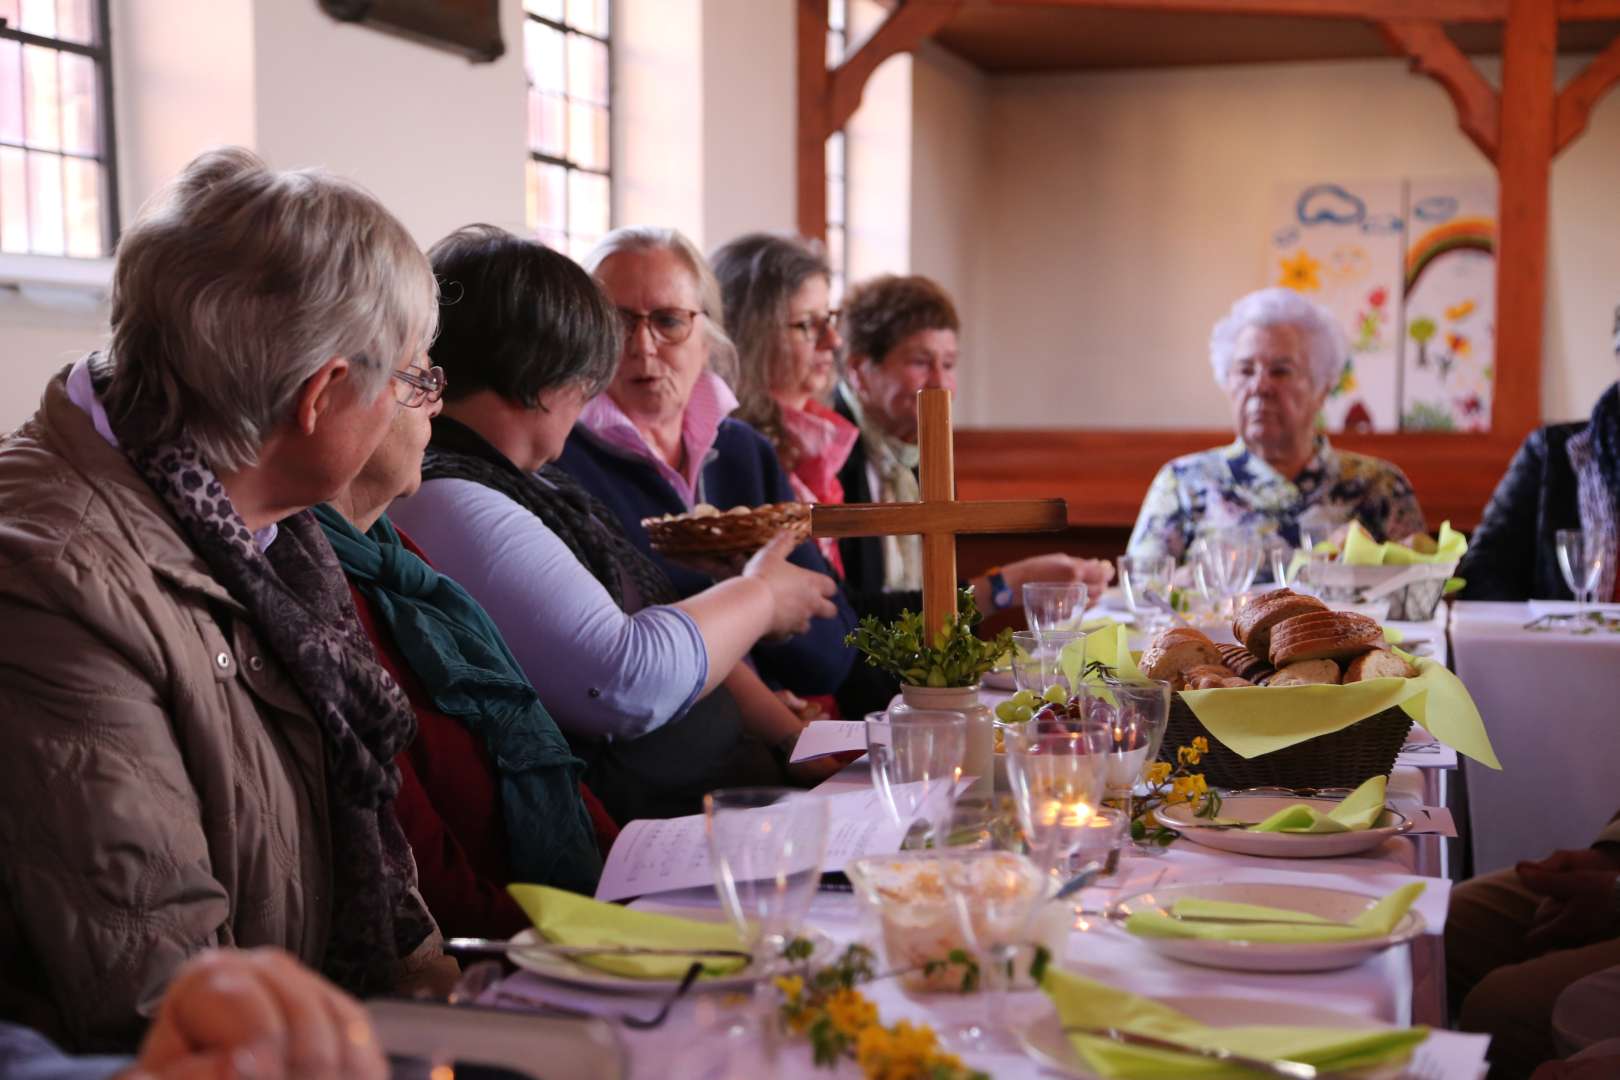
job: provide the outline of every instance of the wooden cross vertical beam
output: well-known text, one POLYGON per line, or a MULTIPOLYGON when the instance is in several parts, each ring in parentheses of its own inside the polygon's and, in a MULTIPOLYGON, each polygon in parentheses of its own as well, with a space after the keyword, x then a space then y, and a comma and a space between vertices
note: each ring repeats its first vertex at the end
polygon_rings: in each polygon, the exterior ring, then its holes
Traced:
POLYGON ((923 501, 915 503, 816 505, 812 508, 812 536, 841 537, 921 534, 923 538, 923 593, 924 627, 932 637, 955 617, 957 600, 955 536, 963 533, 1057 531, 1067 526, 1067 508, 1063 499, 956 502, 950 391, 935 388, 918 391, 920 493, 923 501))

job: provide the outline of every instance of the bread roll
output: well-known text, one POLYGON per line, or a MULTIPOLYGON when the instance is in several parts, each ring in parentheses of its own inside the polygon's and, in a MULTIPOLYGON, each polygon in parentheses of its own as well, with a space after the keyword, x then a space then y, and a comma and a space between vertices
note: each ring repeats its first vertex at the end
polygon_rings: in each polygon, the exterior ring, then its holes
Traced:
POLYGON ((1291 617, 1274 625, 1271 630, 1271 661, 1279 670, 1296 661, 1319 659, 1347 660, 1384 643, 1383 631, 1373 619, 1347 612, 1315 612, 1291 617))
POLYGON ((1269 686, 1337 684, 1341 681, 1338 665, 1330 659, 1309 659, 1296 662, 1279 668, 1268 682, 1269 686))
POLYGON ((1284 588, 1265 593, 1254 598, 1240 610, 1233 624, 1234 637, 1246 648, 1258 657, 1269 655, 1271 632, 1276 624, 1291 617, 1307 613, 1328 611, 1327 607, 1317 598, 1296 593, 1292 590, 1284 588))
POLYGON ((1374 649, 1351 660, 1344 672, 1343 683, 1350 683, 1384 677, 1407 678, 1415 677, 1417 672, 1406 660, 1392 652, 1382 649, 1374 649))
POLYGON ((1185 674, 1189 669, 1203 665, 1221 666, 1221 657, 1213 642, 1202 632, 1190 627, 1177 627, 1159 632, 1143 652, 1139 665, 1140 670, 1150 679, 1167 681, 1179 687, 1185 674))
POLYGON ((1217 646, 1225 664, 1236 676, 1253 683, 1274 671, 1271 665, 1242 646, 1235 644, 1222 644, 1217 646))

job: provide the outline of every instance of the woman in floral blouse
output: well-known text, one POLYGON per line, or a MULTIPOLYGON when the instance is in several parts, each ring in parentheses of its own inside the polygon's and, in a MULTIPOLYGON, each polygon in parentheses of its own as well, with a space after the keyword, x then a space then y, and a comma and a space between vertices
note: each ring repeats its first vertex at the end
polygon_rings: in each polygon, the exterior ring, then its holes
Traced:
POLYGON ((1336 384, 1347 355, 1342 335, 1326 310, 1290 289, 1269 288, 1241 298, 1211 332, 1210 357, 1216 380, 1229 398, 1237 438, 1229 445, 1173 459, 1159 471, 1146 495, 1128 546, 1132 555, 1171 555, 1180 560, 1197 536, 1217 529, 1237 527, 1299 545, 1302 529, 1320 538, 1358 520, 1377 540, 1400 539, 1424 530, 1425 521, 1410 483, 1397 467, 1379 459, 1334 449, 1315 424, 1328 390, 1336 384))

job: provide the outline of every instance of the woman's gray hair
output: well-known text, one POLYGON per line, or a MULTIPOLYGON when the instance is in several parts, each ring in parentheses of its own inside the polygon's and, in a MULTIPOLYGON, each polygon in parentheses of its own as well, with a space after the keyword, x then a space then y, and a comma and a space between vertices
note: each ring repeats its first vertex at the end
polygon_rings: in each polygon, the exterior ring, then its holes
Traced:
POLYGON ((1210 337, 1210 360, 1217 381, 1224 383, 1232 362, 1237 337, 1248 326, 1291 326, 1298 332, 1314 387, 1319 391, 1329 390, 1336 386, 1348 357, 1348 343, 1336 320, 1325 308, 1291 289, 1274 287, 1250 293, 1237 301, 1226 316, 1216 323, 1210 337))
POLYGON ((348 358, 362 399, 375 401, 401 360, 425 350, 437 325, 437 287, 428 261, 403 225, 360 186, 319 169, 275 171, 246 149, 231 147, 204 152, 147 203, 119 241, 112 290, 111 337, 107 355, 112 380, 103 401, 116 427, 129 420, 154 444, 187 433, 215 471, 232 471, 254 465, 273 428, 289 419, 303 384, 334 356, 348 358))
POLYGON ((790 298, 810 279, 817 276, 830 280, 831 270, 820 244, 791 235, 758 232, 744 235, 717 249, 710 260, 720 284, 727 317, 727 329, 737 351, 738 371, 733 388, 740 402, 736 416, 768 434, 780 430, 780 409, 772 393, 791 372, 791 351, 784 342, 790 298))
POLYGON ((702 323, 709 345, 709 368, 729 384, 735 384, 737 368, 737 349, 725 330, 724 307, 720 285, 708 262, 693 242, 677 229, 651 226, 629 226, 612 230, 601 239, 583 261, 584 268, 594 276, 605 261, 615 255, 664 250, 674 253, 686 266, 698 286, 699 302, 705 317, 702 323))

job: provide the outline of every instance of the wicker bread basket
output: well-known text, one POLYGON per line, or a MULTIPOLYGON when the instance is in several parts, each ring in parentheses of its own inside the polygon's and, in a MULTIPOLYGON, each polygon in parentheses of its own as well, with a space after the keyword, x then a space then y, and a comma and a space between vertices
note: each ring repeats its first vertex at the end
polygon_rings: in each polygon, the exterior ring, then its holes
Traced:
POLYGON ((1257 787, 1311 788, 1356 787, 1372 776, 1390 774, 1413 721, 1399 706, 1384 710, 1331 734, 1325 734, 1255 758, 1242 758, 1209 732, 1178 694, 1172 696, 1166 733, 1161 745, 1160 759, 1174 763, 1177 746, 1190 745, 1196 736, 1206 737, 1210 748, 1197 767, 1210 786, 1234 789, 1257 787))
POLYGON ((653 550, 664 555, 741 555, 758 550, 780 531, 788 531, 801 540, 810 536, 810 505, 805 503, 789 502, 753 507, 736 507, 722 512, 706 505, 684 514, 645 518, 641 521, 653 550))

